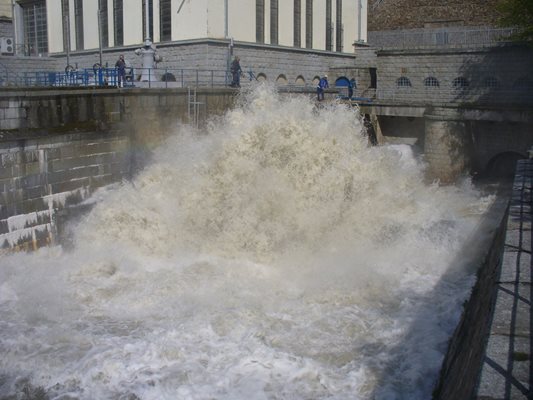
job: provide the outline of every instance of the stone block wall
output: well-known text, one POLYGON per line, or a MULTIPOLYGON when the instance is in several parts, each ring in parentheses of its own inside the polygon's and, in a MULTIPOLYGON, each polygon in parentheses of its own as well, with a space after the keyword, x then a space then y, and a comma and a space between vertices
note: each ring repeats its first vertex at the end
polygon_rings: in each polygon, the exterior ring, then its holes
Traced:
MULTIPOLYGON (((210 71, 201 77, 201 86, 210 86, 211 75, 216 86, 225 85, 228 57, 232 60, 234 55, 240 55, 241 65, 246 76, 242 80, 242 84, 250 83, 248 71, 254 72, 255 77, 284 85, 302 84, 302 80, 308 85, 315 85, 314 79, 328 72, 330 68, 347 67, 355 67, 355 58, 353 54, 349 54, 320 51, 311 51, 286 47, 261 45, 236 41, 230 56, 229 42, 221 40, 198 40, 175 43, 157 44, 157 53, 164 58, 157 66, 156 75, 159 80, 167 72, 173 73, 180 87, 195 86, 196 70, 210 71), (184 75, 184 84, 180 83, 184 75)), ((143 60, 133 52, 141 45, 102 50, 102 65, 113 68, 119 55, 123 54, 127 62, 136 70, 134 75, 138 78, 143 60)), ((71 52, 69 59, 70 65, 83 69, 91 69, 95 63, 99 63, 100 55, 97 50, 71 52)), ((49 59, 38 58, 37 62, 42 59, 41 70, 51 68, 56 71, 63 71, 67 64, 65 54, 58 54, 49 59)), ((15 63, 20 71, 25 71, 27 58, 10 60, 9 68, 15 72, 15 63)))
POLYGON ((378 52, 378 98, 400 100, 416 103, 470 102, 502 104, 532 102, 533 96, 530 86, 533 79, 533 52, 530 48, 515 46, 502 46, 498 47, 462 50, 458 49, 406 50, 390 50, 378 52), (438 86, 425 86, 424 79, 434 77, 438 82, 438 86), (458 78, 466 80, 466 87, 456 87, 453 82, 458 78), (409 80, 404 86, 399 86, 398 81, 401 77, 409 80))
POLYGON ((494 26, 498 25, 499 14, 495 8, 500 0, 397 0, 393 1, 385 0, 369 0, 368 25, 368 30, 373 31, 408 28, 419 28, 439 26, 479 26, 483 25, 494 26))
POLYGON ((118 132, 86 132, 46 137, 0 142, 0 249, 34 249, 52 242, 56 236, 55 215, 57 211, 84 200, 98 188, 121 180, 130 174, 130 137, 118 132))
POLYGON ((60 224, 67 209, 73 209, 100 187, 118 182, 132 174, 148 160, 152 150, 177 129, 179 120, 189 122, 189 96, 196 96, 198 124, 204 123, 208 117, 220 114, 233 105, 236 90, 222 88, 217 89, 200 89, 190 92, 185 89, 96 89, 65 91, 59 90, 11 90, 0 94, 0 122, 3 127, 0 131, 0 249, 33 249, 53 241, 61 230, 60 224), (8 128, 5 121, 11 121, 8 128))
MULTIPOLYGON (((483 221, 479 231, 485 230, 494 232, 492 244, 488 246, 485 254, 479 258, 483 260, 477 272, 477 280, 470 297, 464 308, 461 319, 449 343, 448 350, 441 369, 440 377, 433 394, 433 400, 443 400, 472 399, 475 389, 482 366, 486 339, 494 301, 494 287, 496 283, 501 262, 506 232, 507 212, 508 201, 502 198, 497 200, 487 214, 491 218, 483 221)), ((504 398, 499 396, 494 398, 504 398)))

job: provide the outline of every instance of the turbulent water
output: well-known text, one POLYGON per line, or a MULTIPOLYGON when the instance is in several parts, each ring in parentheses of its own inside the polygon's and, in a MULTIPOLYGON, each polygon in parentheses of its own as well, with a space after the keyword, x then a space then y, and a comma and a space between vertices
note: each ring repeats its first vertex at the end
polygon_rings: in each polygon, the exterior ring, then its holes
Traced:
POLYGON ((32 393, 54 399, 422 399, 430 398, 447 345, 474 280, 476 261, 457 255, 469 243, 492 199, 484 197, 467 184, 445 187, 424 182, 424 165, 404 146, 369 147, 357 111, 338 104, 317 108, 306 98, 279 95, 264 85, 242 96, 240 105, 199 132, 182 125, 154 155, 154 161, 132 181, 95 195, 95 209, 77 226, 73 250, 43 249, 33 254, 5 256, 0 259, 0 398, 32 393))

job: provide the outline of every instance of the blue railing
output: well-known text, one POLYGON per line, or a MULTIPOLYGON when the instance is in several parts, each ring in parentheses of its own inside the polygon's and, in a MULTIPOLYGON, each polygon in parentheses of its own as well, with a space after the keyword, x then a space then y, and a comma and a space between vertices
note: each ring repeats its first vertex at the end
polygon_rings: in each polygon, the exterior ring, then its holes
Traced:
MULTIPOLYGON (((194 69, 152 68, 148 69, 142 68, 126 68, 124 87, 146 87, 150 88, 187 87, 204 87, 227 86, 231 83, 231 76, 226 70, 214 69, 194 69)), ((60 71, 13 72, 2 77, 1 86, 32 87, 78 87, 101 86, 118 86, 118 70, 114 68, 94 68, 60 71)), ((241 79, 244 81, 256 79, 253 73, 248 67, 246 75, 241 79)))

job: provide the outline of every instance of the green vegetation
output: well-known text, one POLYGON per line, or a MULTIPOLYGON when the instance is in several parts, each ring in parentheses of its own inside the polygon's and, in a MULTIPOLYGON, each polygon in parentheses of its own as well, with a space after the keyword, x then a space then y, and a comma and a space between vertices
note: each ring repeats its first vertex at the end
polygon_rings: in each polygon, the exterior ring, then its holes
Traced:
POLYGON ((500 20, 501 25, 507 27, 516 27, 520 30, 512 36, 513 40, 528 42, 533 45, 533 0, 502 0, 498 6, 498 10, 502 16, 500 20))

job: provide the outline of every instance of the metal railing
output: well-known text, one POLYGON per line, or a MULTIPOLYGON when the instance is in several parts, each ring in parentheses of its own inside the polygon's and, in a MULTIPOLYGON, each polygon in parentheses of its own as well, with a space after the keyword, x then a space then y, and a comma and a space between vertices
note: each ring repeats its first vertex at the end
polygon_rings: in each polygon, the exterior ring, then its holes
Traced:
MULTIPOLYGON (((29 87, 77 87, 100 86, 118 86, 119 81, 118 70, 114 68, 94 68, 68 69, 61 71, 35 71, 31 72, 21 71, 11 71, 0 69, 0 86, 29 87)), ((224 69, 157 68, 126 68, 124 87, 166 88, 179 87, 205 87, 228 86, 231 82, 231 75, 224 69)), ((249 68, 241 81, 254 80, 255 76, 249 68)))
POLYGON ((396 30, 392 31, 380 31, 368 32, 368 43, 372 46, 383 49, 403 49, 424 48, 447 47, 480 47, 491 46, 503 42, 508 41, 511 36, 519 31, 515 28, 491 28, 487 27, 467 28, 447 27, 449 28, 396 30))

